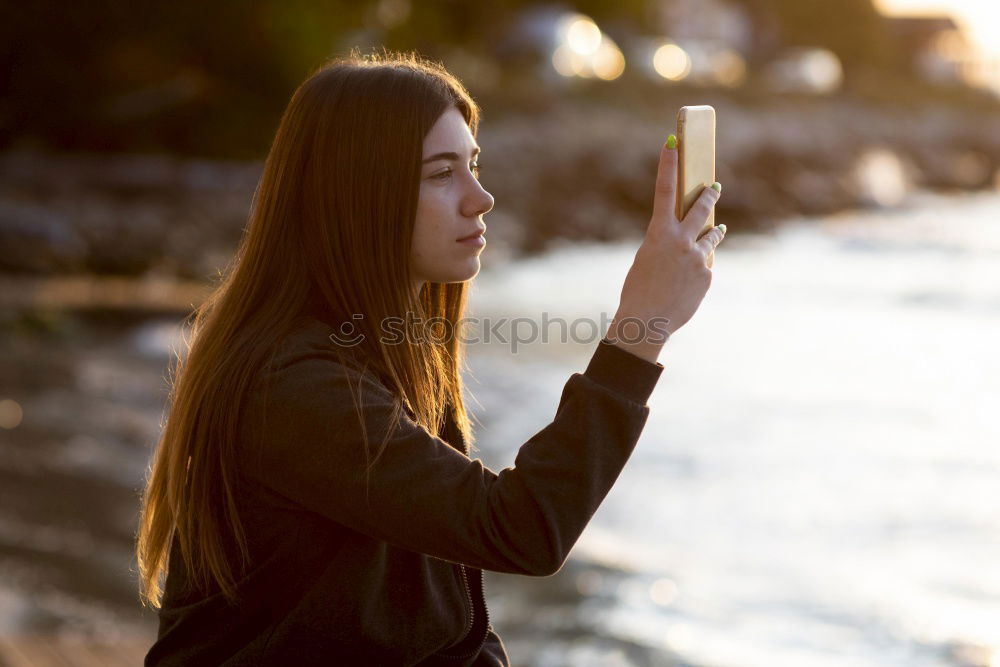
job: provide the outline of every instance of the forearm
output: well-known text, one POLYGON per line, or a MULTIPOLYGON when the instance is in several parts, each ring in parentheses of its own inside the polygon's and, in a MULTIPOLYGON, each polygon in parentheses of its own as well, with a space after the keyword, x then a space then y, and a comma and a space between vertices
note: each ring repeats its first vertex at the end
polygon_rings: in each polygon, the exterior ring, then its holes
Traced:
POLYGON ((606 337, 614 345, 634 355, 651 363, 657 363, 658 357, 669 336, 668 329, 663 318, 646 319, 618 311, 611 322, 606 337))

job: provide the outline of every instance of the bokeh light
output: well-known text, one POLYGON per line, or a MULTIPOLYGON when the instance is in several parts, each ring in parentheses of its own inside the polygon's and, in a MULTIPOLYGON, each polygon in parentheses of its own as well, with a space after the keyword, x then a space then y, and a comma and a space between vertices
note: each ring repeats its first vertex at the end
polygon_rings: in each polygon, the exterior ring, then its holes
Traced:
POLYGON ((573 51, 582 55, 589 55, 595 53, 601 44, 602 36, 600 29, 592 20, 583 16, 575 16, 569 20, 566 30, 565 42, 573 51))
POLYGON ((591 61, 594 73, 598 78, 609 81, 618 78, 624 72, 625 66, 625 59, 621 51, 609 39, 605 39, 601 44, 591 61))
POLYGON ((610 81, 619 78, 625 69, 625 58, 620 48, 608 35, 604 34, 593 20, 581 14, 568 13, 558 22, 557 33, 558 44, 552 54, 551 61, 556 72, 565 77, 595 78, 610 81))
POLYGON ((653 67, 659 75, 667 79, 677 81, 684 79, 691 72, 691 60, 686 51, 676 44, 666 43, 655 51, 653 58, 653 67))
POLYGON ((20 425, 23 415, 21 405, 16 401, 12 399, 4 399, 0 401, 0 428, 10 430, 15 428, 20 425))

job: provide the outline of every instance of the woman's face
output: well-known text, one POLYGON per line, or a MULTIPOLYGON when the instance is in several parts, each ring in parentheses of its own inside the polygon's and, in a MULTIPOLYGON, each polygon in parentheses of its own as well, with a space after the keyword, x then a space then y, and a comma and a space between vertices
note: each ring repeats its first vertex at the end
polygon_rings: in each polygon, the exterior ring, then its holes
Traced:
POLYGON ((448 107, 424 139, 419 200, 410 255, 410 270, 418 292, 424 282, 454 283, 470 280, 479 273, 482 245, 458 241, 486 228, 480 217, 493 208, 494 200, 478 181, 477 157, 479 149, 460 111, 455 107, 448 107))

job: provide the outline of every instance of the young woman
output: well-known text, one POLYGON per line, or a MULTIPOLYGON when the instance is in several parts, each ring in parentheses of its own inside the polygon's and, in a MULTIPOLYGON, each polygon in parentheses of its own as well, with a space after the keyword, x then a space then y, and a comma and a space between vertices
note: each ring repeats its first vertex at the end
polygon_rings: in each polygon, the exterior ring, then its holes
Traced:
POLYGON ((504 646, 490 623, 482 586, 482 569, 542 577, 556 573, 627 462, 649 413, 646 402, 663 368, 656 360, 665 338, 692 317, 711 284, 708 259, 725 232, 716 228, 696 238, 720 193, 709 187, 683 222, 673 216, 676 153, 671 142, 661 149, 651 222, 625 282, 615 319, 583 372, 571 374, 552 422, 521 446, 512 466, 496 473, 469 457, 472 435, 462 396, 463 337, 454 327, 462 317, 469 282, 480 271, 481 242, 464 240, 485 230, 482 217, 495 203, 478 179, 478 108, 461 83, 439 65, 412 54, 352 55, 324 65, 296 90, 283 116, 251 207, 250 224, 222 284, 196 312, 186 358, 177 360, 166 421, 144 492, 137 545, 143 601, 159 609, 159 637, 146 656, 145 665, 508 665, 504 646), (436 319, 435 335, 399 335, 398 322, 436 319))

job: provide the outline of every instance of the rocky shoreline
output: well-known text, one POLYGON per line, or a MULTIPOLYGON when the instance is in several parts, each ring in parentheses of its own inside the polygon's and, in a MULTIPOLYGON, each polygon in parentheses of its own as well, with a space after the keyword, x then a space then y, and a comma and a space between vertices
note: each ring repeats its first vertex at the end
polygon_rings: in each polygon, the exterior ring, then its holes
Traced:
MULTIPOLYGON (((243 229, 262 163, 179 158, 161 155, 54 155, 22 151, 0 154, 0 273, 17 276, 104 275, 209 281, 226 267, 243 229)), ((839 100, 802 99, 770 107, 747 106, 716 94, 697 95, 697 102, 714 104, 718 112, 718 178, 725 186, 718 212, 732 232, 770 230, 792 215, 825 214, 849 208, 899 205, 913 189, 974 190, 997 188, 1000 165, 1000 120, 995 112, 942 105, 912 109, 839 100)), ((598 102, 556 106, 541 114, 511 113, 492 119, 486 106, 478 141, 484 147, 482 180, 497 199, 495 208, 487 216, 492 264, 543 252, 561 241, 602 241, 640 235, 648 219, 659 146, 671 128, 677 107, 693 100, 676 98, 637 108, 598 102)))

